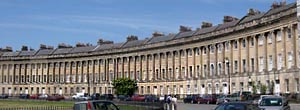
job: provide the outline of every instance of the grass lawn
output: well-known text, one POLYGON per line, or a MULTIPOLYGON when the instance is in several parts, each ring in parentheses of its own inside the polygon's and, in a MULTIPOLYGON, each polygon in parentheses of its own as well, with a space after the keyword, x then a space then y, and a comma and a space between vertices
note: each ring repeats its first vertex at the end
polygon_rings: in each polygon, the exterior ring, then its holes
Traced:
MULTIPOLYGON (((74 103, 73 101, 53 101, 37 100, 0 100, 0 108, 19 108, 36 107, 52 107, 54 106, 59 107, 63 107, 72 108, 74 103)), ((122 110, 144 110, 145 108, 145 107, 130 105, 118 105, 118 107, 122 110)))
POLYGON ((74 103, 75 102, 70 102, 58 101, 60 102, 53 101, 37 100, 0 100, 0 107, 11 108, 28 107, 38 107, 51 106, 55 106, 72 107, 74 103))

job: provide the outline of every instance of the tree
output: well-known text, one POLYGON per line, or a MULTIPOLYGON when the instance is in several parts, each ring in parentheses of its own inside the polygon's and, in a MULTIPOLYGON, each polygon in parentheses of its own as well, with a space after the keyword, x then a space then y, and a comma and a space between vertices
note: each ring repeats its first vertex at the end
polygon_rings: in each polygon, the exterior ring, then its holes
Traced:
POLYGON ((260 86, 261 94, 266 94, 267 88, 267 86, 266 85, 262 85, 260 86))
POLYGON ((132 96, 135 92, 137 89, 137 83, 135 81, 128 78, 119 78, 121 79, 117 79, 113 80, 112 84, 114 89, 115 89, 115 94, 120 95, 127 95, 132 96))

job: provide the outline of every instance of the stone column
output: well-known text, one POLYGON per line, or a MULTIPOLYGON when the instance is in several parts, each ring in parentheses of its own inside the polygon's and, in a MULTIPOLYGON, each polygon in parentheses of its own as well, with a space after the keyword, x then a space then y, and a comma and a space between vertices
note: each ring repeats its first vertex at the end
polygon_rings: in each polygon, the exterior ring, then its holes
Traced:
POLYGON ((264 71, 263 69, 264 72, 268 71, 268 56, 267 55, 268 51, 267 47, 268 43, 267 41, 267 37, 269 33, 265 33, 261 36, 263 37, 263 41, 264 55, 264 71))
POLYGON ((272 54, 273 57, 273 61, 274 61, 273 65, 272 70, 278 70, 277 67, 277 36, 275 32, 276 31, 271 31, 272 41, 273 45, 272 43, 273 47, 272 45, 273 53, 272 52, 273 56, 272 54))
POLYGON ((283 64, 283 68, 286 69, 287 69, 287 50, 286 52, 287 45, 286 47, 287 43, 286 45, 287 37, 287 29, 288 28, 284 27, 280 30, 282 30, 282 36, 283 40, 282 38, 283 44, 283 51, 284 51, 282 55, 284 61, 283 64))
POLYGON ((291 39, 292 44, 292 48, 293 52, 292 53, 293 56, 292 65, 293 63, 292 68, 295 69, 297 68, 297 59, 298 61, 297 52, 297 47, 296 49, 297 43, 297 36, 296 31, 297 27, 296 29, 297 26, 294 26, 292 23, 291 25, 289 25, 290 30, 291 28, 291 37, 292 41, 291 39))
POLYGON ((157 80, 156 76, 155 63, 155 56, 157 55, 153 54, 152 55, 152 80, 155 81, 157 80))
MULTIPOLYGON (((249 73, 250 73, 250 48, 249 50, 250 45, 249 40, 251 37, 247 36, 245 39, 246 47, 246 72, 249 73)), ((250 74, 250 76, 251 76, 251 75, 250 74)))
POLYGON ((192 58, 193 62, 192 60, 193 65, 192 69, 193 67, 192 75, 191 75, 194 80, 196 77, 196 63, 195 58, 196 60, 195 55, 196 57, 196 51, 195 53, 196 49, 197 48, 193 48, 191 52, 192 52, 192 58))
POLYGON ((182 72, 181 67, 182 69, 181 64, 181 50, 179 50, 178 53, 178 58, 179 62, 178 60, 179 64, 178 67, 179 75, 179 79, 182 79, 182 72))
POLYGON ((258 36, 260 35, 254 35, 253 37, 252 35, 254 42, 255 55, 254 60, 254 72, 257 73, 258 73, 259 70, 258 67, 259 62, 258 57, 258 36))

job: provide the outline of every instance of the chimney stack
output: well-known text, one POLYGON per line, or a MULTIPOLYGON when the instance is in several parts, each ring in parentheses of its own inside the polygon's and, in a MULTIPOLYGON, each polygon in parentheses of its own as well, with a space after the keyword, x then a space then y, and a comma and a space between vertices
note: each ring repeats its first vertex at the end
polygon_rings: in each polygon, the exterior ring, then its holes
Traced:
POLYGON ((208 22, 202 22, 201 28, 205 28, 212 27, 212 23, 208 22))
POLYGON ((127 41, 131 41, 138 40, 138 37, 134 35, 131 35, 127 37, 127 41))
POLYGON ((154 37, 163 36, 165 35, 161 32, 156 32, 152 33, 153 38, 154 37))
POLYGON ((21 51, 28 51, 28 46, 23 45, 21 49, 21 51))
POLYGON ((64 43, 60 43, 59 45, 58 43, 58 48, 72 48, 72 46, 70 45, 68 45, 64 43))
POLYGON ((190 27, 184 26, 181 25, 179 31, 181 32, 185 32, 192 31, 192 29, 190 27))
POLYGON ((76 45, 76 47, 84 47, 87 46, 83 43, 78 42, 76 45))
POLYGON ((279 3, 275 1, 275 2, 272 3, 271 8, 272 9, 278 8, 286 5, 286 1, 280 2, 279 3))
POLYGON ((252 8, 248 9, 248 11, 247 15, 249 16, 254 15, 261 13, 259 10, 256 10, 252 8))
POLYGON ((43 44, 40 44, 40 49, 47 49, 47 46, 43 44))
POLYGON ((223 23, 226 23, 231 22, 237 20, 238 20, 238 19, 232 16, 224 16, 223 23))
POLYGON ((99 39, 97 43, 98 45, 109 44, 113 44, 113 41, 106 41, 102 39, 99 39))
POLYGON ((12 47, 6 46, 6 48, 1 50, 4 52, 12 52, 12 47))

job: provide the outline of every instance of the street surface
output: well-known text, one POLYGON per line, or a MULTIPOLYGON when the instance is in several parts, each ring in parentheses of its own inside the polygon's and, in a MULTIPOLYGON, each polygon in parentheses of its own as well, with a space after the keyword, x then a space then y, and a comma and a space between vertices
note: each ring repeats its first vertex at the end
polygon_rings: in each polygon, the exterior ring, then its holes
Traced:
MULTIPOLYGON (((190 104, 178 103, 178 109, 176 110, 212 110, 218 105, 212 104, 190 104)), ((300 104, 290 104, 291 108, 291 110, 300 110, 300 104)))

